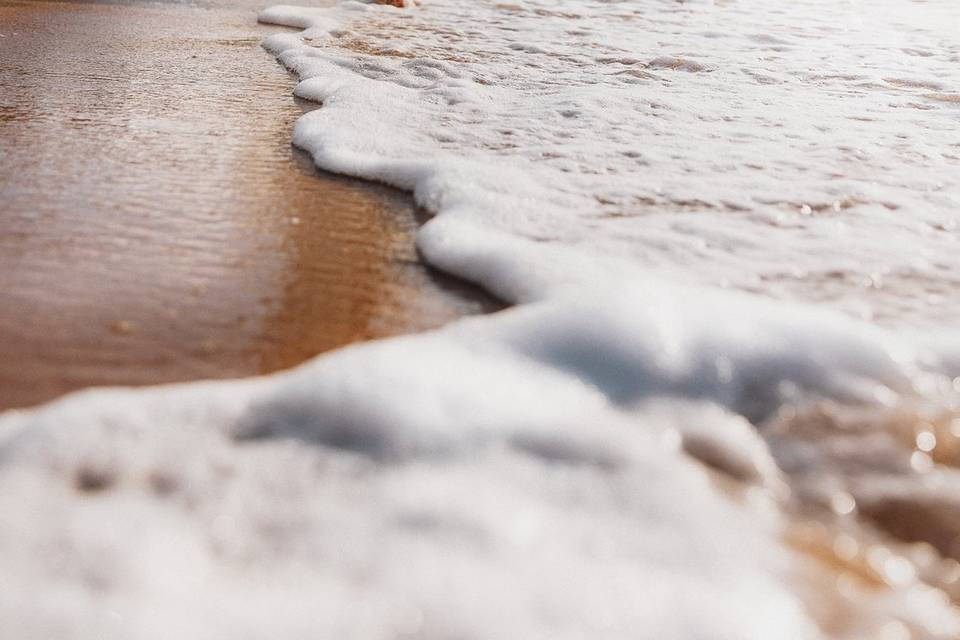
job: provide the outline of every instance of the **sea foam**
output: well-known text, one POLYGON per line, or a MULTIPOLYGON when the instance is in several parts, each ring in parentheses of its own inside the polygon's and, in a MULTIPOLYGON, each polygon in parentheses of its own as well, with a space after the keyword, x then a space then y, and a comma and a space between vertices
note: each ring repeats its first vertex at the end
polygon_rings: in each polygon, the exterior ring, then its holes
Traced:
MULTIPOLYGON (((657 638, 776 638, 819 637, 789 587, 790 557, 777 543, 785 481, 759 434, 737 414, 768 415, 787 392, 793 401, 805 393, 870 402, 908 392, 921 364, 907 344, 841 317, 736 297, 704 301, 653 285, 624 289, 616 299, 584 296, 533 303, 427 334, 351 347, 269 378, 130 390, 97 390, 76 394, 37 410, 8 413, 0 419, 0 473, 4 486, 0 618, 34 638, 69 628, 80 635, 201 638, 282 636, 398 637, 407 633, 424 637, 632 637, 641 627, 657 638), (711 480, 716 471, 734 479, 752 499, 741 505, 711 480)), ((900 614, 935 629, 960 630, 946 608, 915 599, 900 614)))
POLYGON ((547 285, 571 281, 594 288, 617 274, 658 274, 676 282, 733 288, 830 307, 892 327, 938 327, 957 318, 955 262, 960 158, 959 111, 934 95, 957 90, 956 9, 946 2, 927 3, 922 10, 902 0, 856 5, 811 1, 791 2, 773 11, 759 1, 714 8, 673 2, 607 3, 578 0, 501 4, 440 1, 406 12, 349 2, 329 11, 279 7, 262 12, 263 21, 299 26, 316 24, 299 35, 282 34, 265 43, 302 79, 295 93, 326 106, 300 120, 293 139, 327 169, 387 182, 414 191, 419 203, 439 217, 423 231, 418 243, 428 260, 516 301, 547 285), (518 260, 529 255, 517 278, 492 265, 518 260))

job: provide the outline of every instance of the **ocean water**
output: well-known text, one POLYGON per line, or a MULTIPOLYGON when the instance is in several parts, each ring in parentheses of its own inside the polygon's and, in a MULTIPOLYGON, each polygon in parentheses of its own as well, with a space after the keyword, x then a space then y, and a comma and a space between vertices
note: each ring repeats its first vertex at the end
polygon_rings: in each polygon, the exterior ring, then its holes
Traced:
POLYGON ((94 390, 0 419, 0 621, 24 638, 62 636, 69 630, 110 638, 651 638, 686 640, 832 638, 957 638, 960 629, 960 334, 955 331, 960 147, 960 6, 946 1, 519 1, 428 0, 407 9, 349 2, 321 8, 273 7, 260 14, 264 22, 295 28, 267 39, 264 45, 301 78, 295 94, 324 104, 300 118, 293 139, 321 168, 409 189, 432 218, 420 230, 417 243, 427 263, 486 287, 515 307, 423 334, 350 347, 273 377, 138 390, 94 390))
MULTIPOLYGON (((285 62, 305 79, 296 93, 330 103, 331 108, 301 121, 296 139, 325 165, 416 188, 423 205, 481 226, 545 244, 574 248, 615 273, 635 271, 683 282, 743 289, 773 297, 814 302, 898 328, 943 325, 957 318, 955 260, 960 156, 957 11, 951 2, 734 2, 714 4, 671 2, 432 2, 413 12, 371 11, 338 27, 321 24, 301 37, 287 35, 270 42, 285 62)), ((420 243, 429 260, 451 261, 433 240, 420 243)), ((550 275, 550 280, 593 278, 576 268, 550 275)), ((488 284, 481 274, 446 263, 447 267, 488 284)), ((284 22, 284 9, 265 12, 265 19, 284 22)))

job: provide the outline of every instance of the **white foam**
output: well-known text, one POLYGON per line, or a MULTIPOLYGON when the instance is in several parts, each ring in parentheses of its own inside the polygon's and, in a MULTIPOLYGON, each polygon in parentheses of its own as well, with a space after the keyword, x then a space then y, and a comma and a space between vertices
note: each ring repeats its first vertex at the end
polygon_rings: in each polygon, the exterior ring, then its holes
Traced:
MULTIPOLYGON (((288 34, 267 43, 303 80, 296 93, 327 105, 299 122, 294 142, 312 152, 321 166, 415 190, 419 201, 436 214, 529 239, 530 262, 550 262, 551 280, 575 278, 597 286, 576 261, 568 268, 553 254, 541 258, 542 243, 577 248, 611 271, 655 273, 688 283, 729 286, 783 298, 815 302, 892 326, 932 326, 957 318, 955 265, 960 155, 959 113, 947 98, 960 90, 953 37, 957 10, 947 2, 927 3, 921 11, 905 0, 883 0, 870 6, 800 1, 772 10, 757 0, 715 8, 667 2, 617 6, 574 0, 493 5, 440 0, 406 13, 365 5, 362 13, 332 9, 299 39, 288 34)), ((420 244, 429 260, 499 291, 504 273, 487 276, 457 257, 475 250, 477 240, 466 229, 444 233, 440 249, 426 230, 420 244)), ((302 25, 302 15, 288 8, 263 14, 265 21, 302 25)), ((513 240, 503 254, 521 251, 513 240)))
MULTIPOLYGON (((531 638, 630 637, 640 628, 659 638, 818 638, 783 577, 791 572, 789 555, 777 547, 782 480, 761 438, 735 412, 762 414, 783 398, 811 393, 871 399, 909 390, 920 363, 908 344, 840 317, 728 295, 698 300, 652 284, 624 289, 616 300, 586 296, 535 303, 428 334, 350 347, 283 374, 256 380, 79 393, 41 409, 0 416, 0 512, 1 620, 25 639, 70 633, 109 638, 309 636, 363 638, 403 635, 531 638), (760 489, 760 502, 738 506, 718 490, 704 470, 679 450, 680 443, 733 476, 760 489)), ((959 627, 948 610, 922 601, 922 626, 956 632, 959 627)))

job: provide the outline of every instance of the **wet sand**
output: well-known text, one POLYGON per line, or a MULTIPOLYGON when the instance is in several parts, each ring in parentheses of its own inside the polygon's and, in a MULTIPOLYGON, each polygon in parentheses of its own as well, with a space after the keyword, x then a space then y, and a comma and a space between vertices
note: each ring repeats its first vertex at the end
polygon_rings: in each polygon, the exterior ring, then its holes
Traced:
POLYGON ((291 98, 293 79, 258 45, 262 36, 278 29, 255 24, 255 5, 207 6, 34 2, 0 2, 0 409, 39 403, 74 389, 103 384, 139 384, 260 374, 288 367, 318 353, 359 340, 426 329, 460 316, 494 308, 496 303, 472 289, 427 270, 418 261, 412 239, 417 220, 410 198, 394 190, 319 173, 289 142, 294 121, 308 106, 291 98))

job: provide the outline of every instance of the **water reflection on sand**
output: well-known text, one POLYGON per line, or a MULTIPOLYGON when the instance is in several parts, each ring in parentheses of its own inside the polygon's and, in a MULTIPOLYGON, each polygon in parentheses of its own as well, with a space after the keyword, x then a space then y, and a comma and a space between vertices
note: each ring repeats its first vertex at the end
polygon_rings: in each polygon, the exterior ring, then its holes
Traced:
POLYGON ((457 316, 489 308, 490 302, 437 279, 420 267, 411 242, 416 217, 409 200, 396 192, 318 173, 289 146, 292 124, 303 110, 289 97, 293 81, 258 44, 267 28, 256 25, 253 7, 7 2, 0 4, 0 250, 0 408, 41 402, 78 387, 105 384, 142 384, 198 378, 239 376, 282 369, 320 352, 357 340, 432 327, 457 316))

